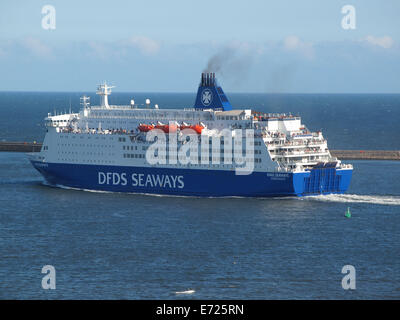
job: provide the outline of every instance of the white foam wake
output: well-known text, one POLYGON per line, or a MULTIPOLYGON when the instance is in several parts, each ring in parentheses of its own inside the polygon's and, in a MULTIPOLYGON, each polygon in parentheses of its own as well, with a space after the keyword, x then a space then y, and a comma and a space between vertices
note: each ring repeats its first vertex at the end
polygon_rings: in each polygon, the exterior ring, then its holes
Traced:
POLYGON ((194 290, 190 289, 192 290, 180 291, 175 292, 175 294, 191 294, 195 293, 195 290, 194 290))
MULTIPOLYGON (((285 200, 289 199, 302 200, 312 200, 330 202, 353 203, 364 203, 384 205, 389 205, 400 206, 400 196, 391 196, 369 195, 345 194, 330 194, 326 195, 320 195, 301 197, 284 197, 262 198, 263 199, 285 200)), ((117 192, 101 190, 82 189, 78 188, 64 186, 59 184, 55 185, 48 184, 47 182, 43 181, 43 185, 65 189, 70 190, 77 190, 89 192, 100 193, 122 193, 126 194, 128 192, 117 192)), ((129 193, 127 194, 135 194, 159 197, 167 197, 190 198, 202 198, 204 197, 182 195, 161 194, 139 193, 129 193)), ((237 198, 239 199, 243 198, 247 199, 247 197, 231 196, 226 197, 205 197, 210 199, 217 198, 221 199, 232 198, 237 198)))
POLYGON ((307 199, 321 201, 337 202, 346 203, 365 203, 374 204, 387 205, 391 205, 400 206, 400 196, 391 196, 369 195, 345 194, 331 194, 329 195, 325 195, 309 196, 304 199, 307 199))

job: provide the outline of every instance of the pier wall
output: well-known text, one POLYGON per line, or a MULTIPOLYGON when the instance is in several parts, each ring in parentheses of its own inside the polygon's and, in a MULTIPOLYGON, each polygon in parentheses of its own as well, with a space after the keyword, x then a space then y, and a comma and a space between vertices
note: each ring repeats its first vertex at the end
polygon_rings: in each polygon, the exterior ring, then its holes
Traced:
POLYGON ((332 156, 337 158, 341 160, 400 160, 400 150, 330 150, 332 156))
POLYGON ((17 152, 39 152, 42 146, 42 144, 41 143, 27 142, 0 142, 0 151, 17 152))

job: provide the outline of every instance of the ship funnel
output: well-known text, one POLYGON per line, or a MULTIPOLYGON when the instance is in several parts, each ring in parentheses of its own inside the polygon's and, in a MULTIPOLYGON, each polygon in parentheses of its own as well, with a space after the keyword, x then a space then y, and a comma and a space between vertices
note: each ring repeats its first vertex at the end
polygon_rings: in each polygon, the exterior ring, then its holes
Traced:
POLYGON ((211 72, 201 73, 201 79, 198 90, 194 106, 194 108, 203 110, 204 109, 212 109, 226 111, 232 110, 232 107, 224 92, 217 82, 215 74, 211 72))
POLYGON ((215 73, 202 73, 201 82, 200 86, 216 86, 215 75, 215 73))

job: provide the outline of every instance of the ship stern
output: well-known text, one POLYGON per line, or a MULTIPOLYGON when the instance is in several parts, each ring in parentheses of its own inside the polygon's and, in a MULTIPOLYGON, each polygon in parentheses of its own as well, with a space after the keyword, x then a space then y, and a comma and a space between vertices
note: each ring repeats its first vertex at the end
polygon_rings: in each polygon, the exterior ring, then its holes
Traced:
POLYGON ((293 173, 293 183, 294 191, 297 196, 302 196, 324 194, 338 194, 346 192, 348 189, 351 181, 353 168, 349 165, 338 167, 326 163, 317 165, 313 169, 301 172, 297 172, 293 173))

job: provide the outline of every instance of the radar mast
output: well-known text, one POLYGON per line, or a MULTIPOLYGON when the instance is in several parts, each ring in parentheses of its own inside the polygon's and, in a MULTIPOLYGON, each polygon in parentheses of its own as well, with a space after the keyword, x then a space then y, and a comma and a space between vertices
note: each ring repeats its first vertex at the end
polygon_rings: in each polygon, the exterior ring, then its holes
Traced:
POLYGON ((103 84, 98 85, 96 94, 100 95, 100 106, 109 109, 110 107, 108 103, 108 95, 112 94, 111 93, 111 89, 115 87, 113 86, 108 86, 105 81, 103 84))

